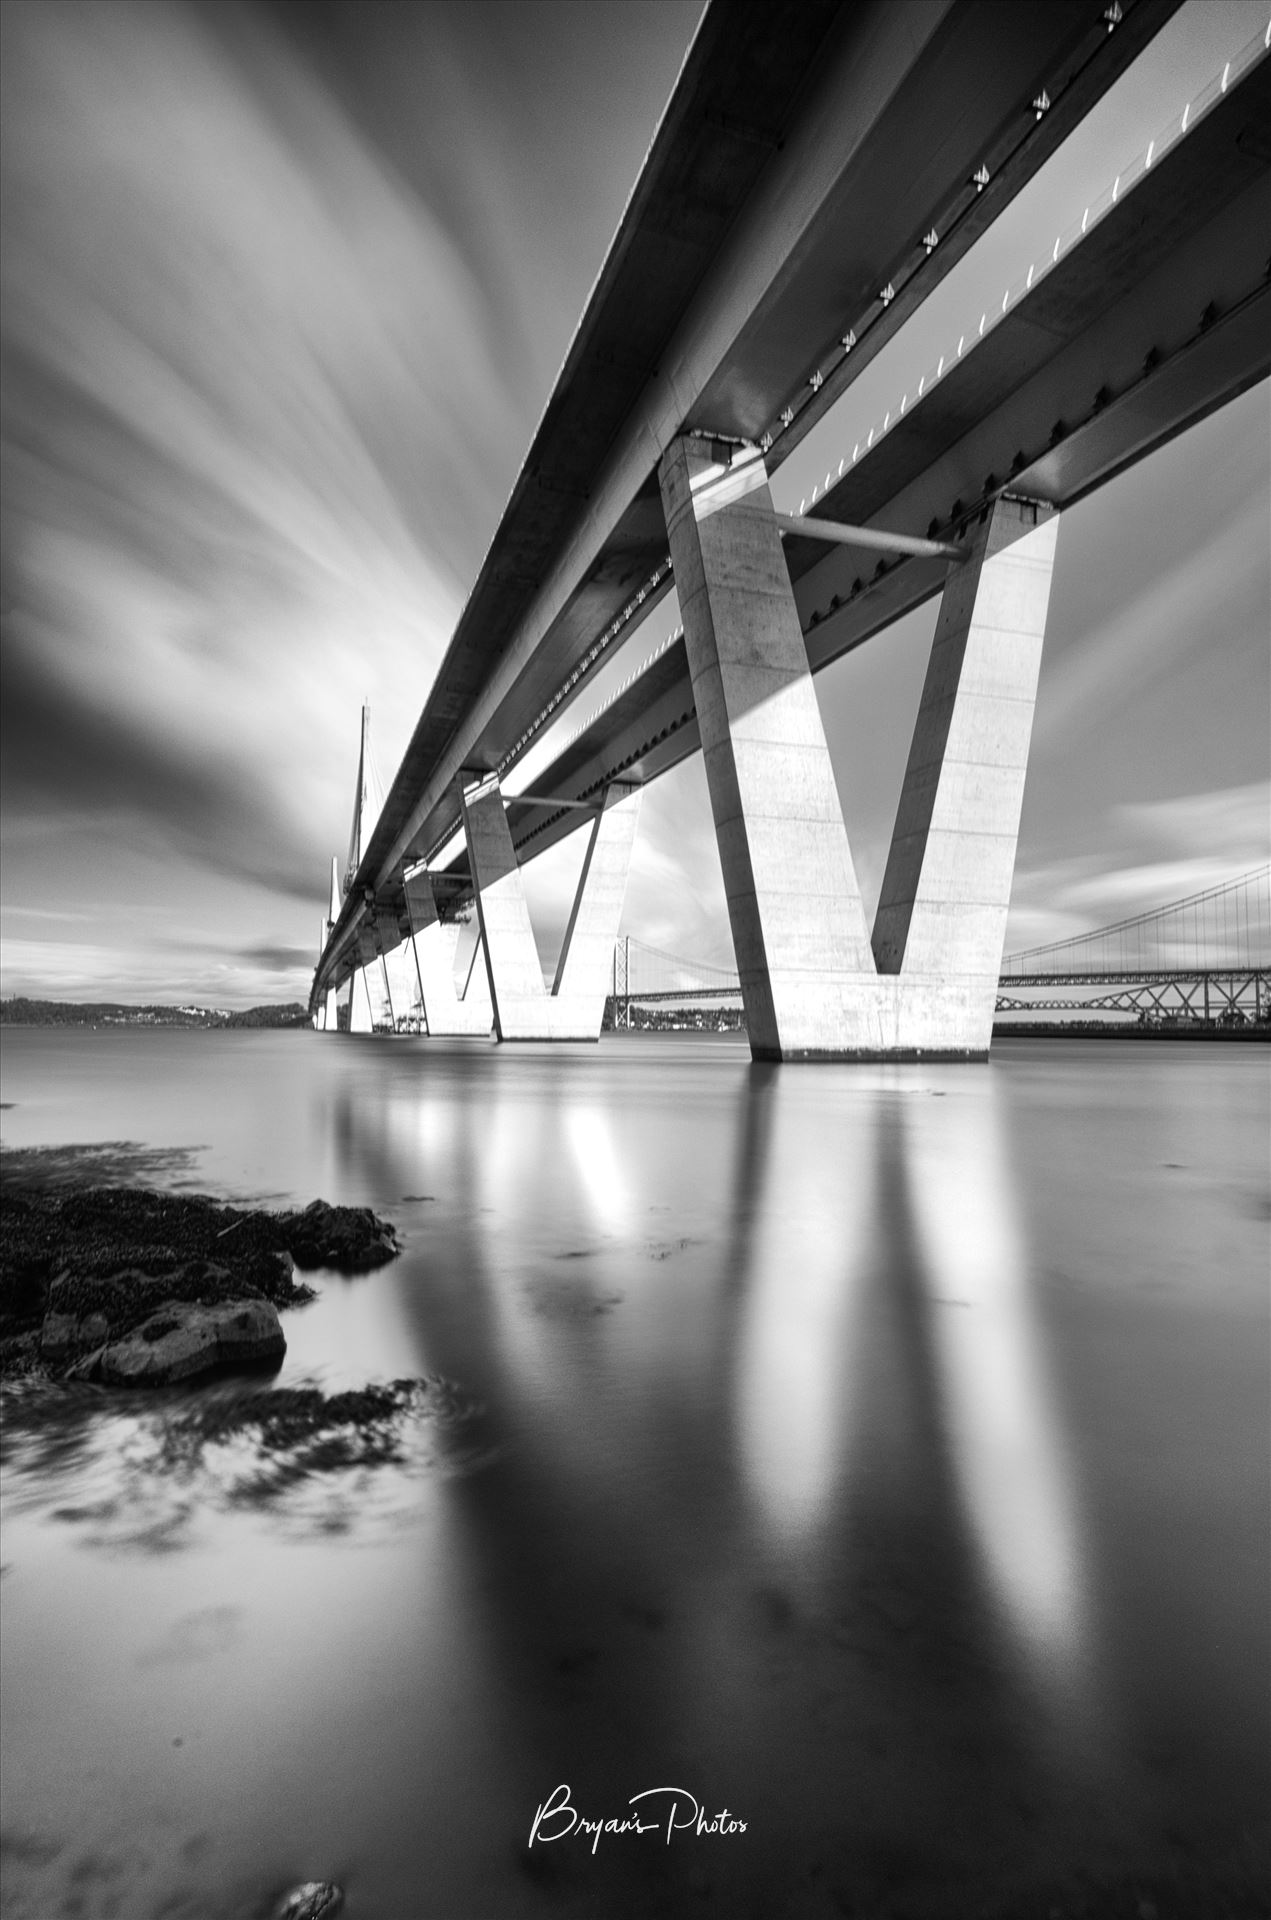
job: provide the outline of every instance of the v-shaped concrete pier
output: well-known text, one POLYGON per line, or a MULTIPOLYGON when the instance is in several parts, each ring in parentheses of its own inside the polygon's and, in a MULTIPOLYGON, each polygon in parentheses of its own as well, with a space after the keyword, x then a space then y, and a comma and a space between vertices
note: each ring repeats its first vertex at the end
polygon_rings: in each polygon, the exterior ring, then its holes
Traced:
POLYGON ((1059 516, 1034 503, 1000 498, 970 533, 967 559, 951 565, 912 745, 873 938, 866 922, 763 462, 757 457, 732 468, 717 460, 713 443, 686 437, 675 441, 661 464, 660 480, 723 876, 753 1054, 762 1059, 985 1055, 991 1032, 1059 516))
POLYGON ((600 1032, 640 807, 641 788, 613 784, 607 789, 593 821, 578 888, 552 989, 546 989, 531 925, 518 858, 509 829, 497 776, 489 775, 465 783, 462 794, 462 813, 480 924, 496 1033, 500 1040, 598 1040, 600 1032))

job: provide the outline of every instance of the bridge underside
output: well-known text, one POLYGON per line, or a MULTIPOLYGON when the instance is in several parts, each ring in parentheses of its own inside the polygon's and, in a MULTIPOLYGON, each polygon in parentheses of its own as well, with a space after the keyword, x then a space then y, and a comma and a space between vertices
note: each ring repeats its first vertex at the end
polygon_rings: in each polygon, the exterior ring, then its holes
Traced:
MULTIPOLYGON (((729 220, 700 251, 656 330, 649 263, 718 129, 734 123, 710 89, 731 70, 720 10, 690 62, 469 605, 349 894, 333 917, 313 992, 329 1026, 334 989, 380 967, 406 941, 429 1031, 593 1038, 599 1026, 607 929, 617 932, 637 789, 702 749, 753 1050, 767 1059, 985 1053, 989 1046, 1059 511, 1268 373, 1271 300, 1266 264, 1271 66, 1258 54, 1089 213, 893 412, 828 475, 815 518, 956 542, 967 555, 863 562, 850 548, 779 535, 767 481, 782 459, 1115 74, 1132 43, 1118 26, 1113 67, 1087 35, 1086 7, 1022 10, 948 4, 877 11, 876 92, 858 99, 857 13, 828 5, 781 10, 767 150, 729 220), (878 913, 867 928, 810 676, 937 592, 943 596, 878 913), (576 734, 521 797, 503 794, 500 780, 587 685, 587 673, 672 586, 679 594, 684 634, 576 734), (591 841, 560 972, 549 990, 538 972, 519 869, 590 817, 591 841), (878 217, 866 184, 897 139, 884 98, 904 103, 912 152, 929 126, 934 157, 913 190, 946 208, 912 258, 899 256, 918 204, 878 217), (1006 20, 1015 37, 986 77, 1004 85, 948 145, 949 73, 1006 20), (1012 132, 1008 109, 1033 61, 1066 77, 1050 111, 1012 132), (461 995, 450 978, 449 923, 470 902, 481 921, 480 961, 461 995), (833 318, 827 260, 854 261, 849 303, 833 318), (636 364, 621 356, 629 321, 645 344, 636 364), (861 136, 852 153, 835 146, 850 123, 861 136), (1032 43, 1043 16, 1056 40, 1032 43)), ((1170 9, 1141 0, 1125 17, 1143 39, 1170 9)), ((735 15, 769 32, 763 8, 735 15)))

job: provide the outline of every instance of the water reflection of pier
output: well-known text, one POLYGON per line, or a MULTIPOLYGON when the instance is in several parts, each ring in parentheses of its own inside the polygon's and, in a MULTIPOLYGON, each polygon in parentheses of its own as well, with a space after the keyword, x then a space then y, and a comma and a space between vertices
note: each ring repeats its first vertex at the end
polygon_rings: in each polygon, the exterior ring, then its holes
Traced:
MULTIPOLYGON (((1096 1662, 1067 1436, 1049 1381, 1028 1250, 1015 1215, 1008 1145, 991 1076, 942 1089, 891 1069, 809 1081, 757 1066, 737 1070, 732 1130, 694 1127, 695 1081, 687 1075, 674 1118, 626 1076, 622 1102, 610 1097, 604 1060, 524 1059, 515 1077, 458 1047, 451 1063, 431 1049, 426 1100, 393 1074, 339 1115, 346 1142, 382 1191, 435 1193, 407 1311, 426 1369, 465 1381, 486 1400, 497 1465, 452 1487, 450 1534, 471 1657, 481 1664, 503 1774, 495 1792, 514 1831, 561 1779, 588 1808, 617 1814, 634 1792, 669 1779, 734 1810, 764 1805, 764 1832, 709 1870, 750 1886, 786 1887, 797 1845, 869 1901, 918 1870, 909 1833, 924 1823, 922 1859, 958 1885, 990 1854, 1020 1862, 1057 1847, 1097 1783, 1096 1662)), ((636 1910, 675 1889, 676 1859, 631 1851, 586 1873, 636 1910)), ((560 1848, 534 1857, 544 1871, 573 1875, 560 1848)))

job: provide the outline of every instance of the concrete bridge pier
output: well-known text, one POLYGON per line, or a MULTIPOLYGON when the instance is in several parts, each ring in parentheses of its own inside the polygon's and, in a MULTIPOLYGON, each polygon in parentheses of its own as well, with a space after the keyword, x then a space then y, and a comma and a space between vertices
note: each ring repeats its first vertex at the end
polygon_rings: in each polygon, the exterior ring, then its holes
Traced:
POLYGON ((405 877, 404 890, 411 931, 410 940, 427 1029, 430 1036, 474 1035, 488 1036, 494 1020, 483 969, 472 969, 464 994, 459 995, 454 982, 454 959, 460 929, 458 924, 440 922, 430 873, 424 867, 405 877))
POLYGON ((480 925, 496 1034, 500 1040, 598 1040, 638 819, 641 788, 613 784, 606 791, 593 821, 578 887, 552 989, 545 988, 518 862, 496 775, 484 775, 466 782, 461 793, 463 820, 480 925))
POLYGON ((348 1031, 352 1033, 371 1033, 375 1030, 376 1001, 380 1002, 381 1014, 386 1000, 390 1017, 393 1010, 384 957, 384 931, 377 917, 362 926, 358 938, 360 964, 352 976, 348 1031), (372 978, 377 982, 372 990, 372 978))
POLYGON ((873 951, 880 976, 898 984, 898 1042, 910 1050, 940 1049, 983 1055, 989 1048, 1005 938, 1030 741, 1060 516, 1045 504, 1003 496, 993 503, 971 535, 969 560, 949 570, 928 664, 873 931, 873 951))
POLYGON ((371 1033, 373 1029, 373 1015, 366 972, 367 961, 373 964, 375 957, 372 943, 363 934, 361 942, 363 964, 356 968, 351 976, 348 1027, 350 1033, 371 1033), (371 953, 367 953, 368 944, 372 945, 371 953))
MULTIPOLYGON (((339 877, 338 861, 333 855, 331 868, 328 912, 323 922, 319 958, 329 939, 340 913, 342 898, 339 877)), ((320 998, 315 1018, 316 1030, 333 1033, 338 1030, 338 989, 332 986, 320 998)))
POLYGON ((911 751, 874 939, 870 938, 763 462, 757 456, 732 468, 709 441, 683 437, 672 444, 658 470, 752 1053, 759 1059, 982 1056, 988 1051, 1058 518, 1032 503, 999 500, 973 535, 967 560, 951 567, 911 751))
MULTIPOLYGON (((319 996, 314 1008, 312 1024, 316 1032, 333 1032, 337 1030, 337 990, 331 987, 319 996)), ((324 917, 321 925, 319 959, 332 932, 333 920, 324 917)))

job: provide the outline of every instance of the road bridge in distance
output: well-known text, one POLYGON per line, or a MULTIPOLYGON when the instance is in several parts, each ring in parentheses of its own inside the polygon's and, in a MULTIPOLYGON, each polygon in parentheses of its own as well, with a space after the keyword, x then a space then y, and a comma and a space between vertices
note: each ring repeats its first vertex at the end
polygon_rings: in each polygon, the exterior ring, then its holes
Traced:
MULTIPOLYGON (((1090 932, 1005 956, 999 978, 995 1012, 1028 1015, 1047 1013, 1130 1015, 1149 1025, 1187 1023, 1263 1028, 1271 1016, 1271 867, 1264 866, 1227 881, 1090 932)), ((669 953, 635 937, 623 937, 614 948, 610 1012, 616 1026, 630 1025, 633 1009, 736 1005, 742 996, 738 970, 669 953)))
MULTIPOLYGON (((331 919, 312 993, 320 1022, 341 985, 402 941, 443 952, 455 911, 476 902, 492 1021, 500 1038, 596 1036, 643 785, 691 752, 703 749, 752 1044, 761 1058, 985 1053, 991 1029, 1051 570, 1062 510, 1271 370, 1266 238, 1271 222, 1267 39, 1251 41, 1063 234, 1042 236, 1030 268, 840 460, 797 518, 776 515, 767 482, 782 462, 1173 11, 1168 0, 1003 9, 961 0, 899 8, 802 3, 708 8, 512 496, 378 821, 331 919), (809 675, 938 592, 943 600, 879 910, 867 928, 809 675), (588 678, 675 581, 685 628, 612 699, 580 721, 528 792, 515 793, 518 763, 587 690, 588 678), (520 881, 520 864, 581 825, 590 836, 558 978, 543 988, 520 881)), ((433 963, 433 1032, 478 1017, 433 963)))

